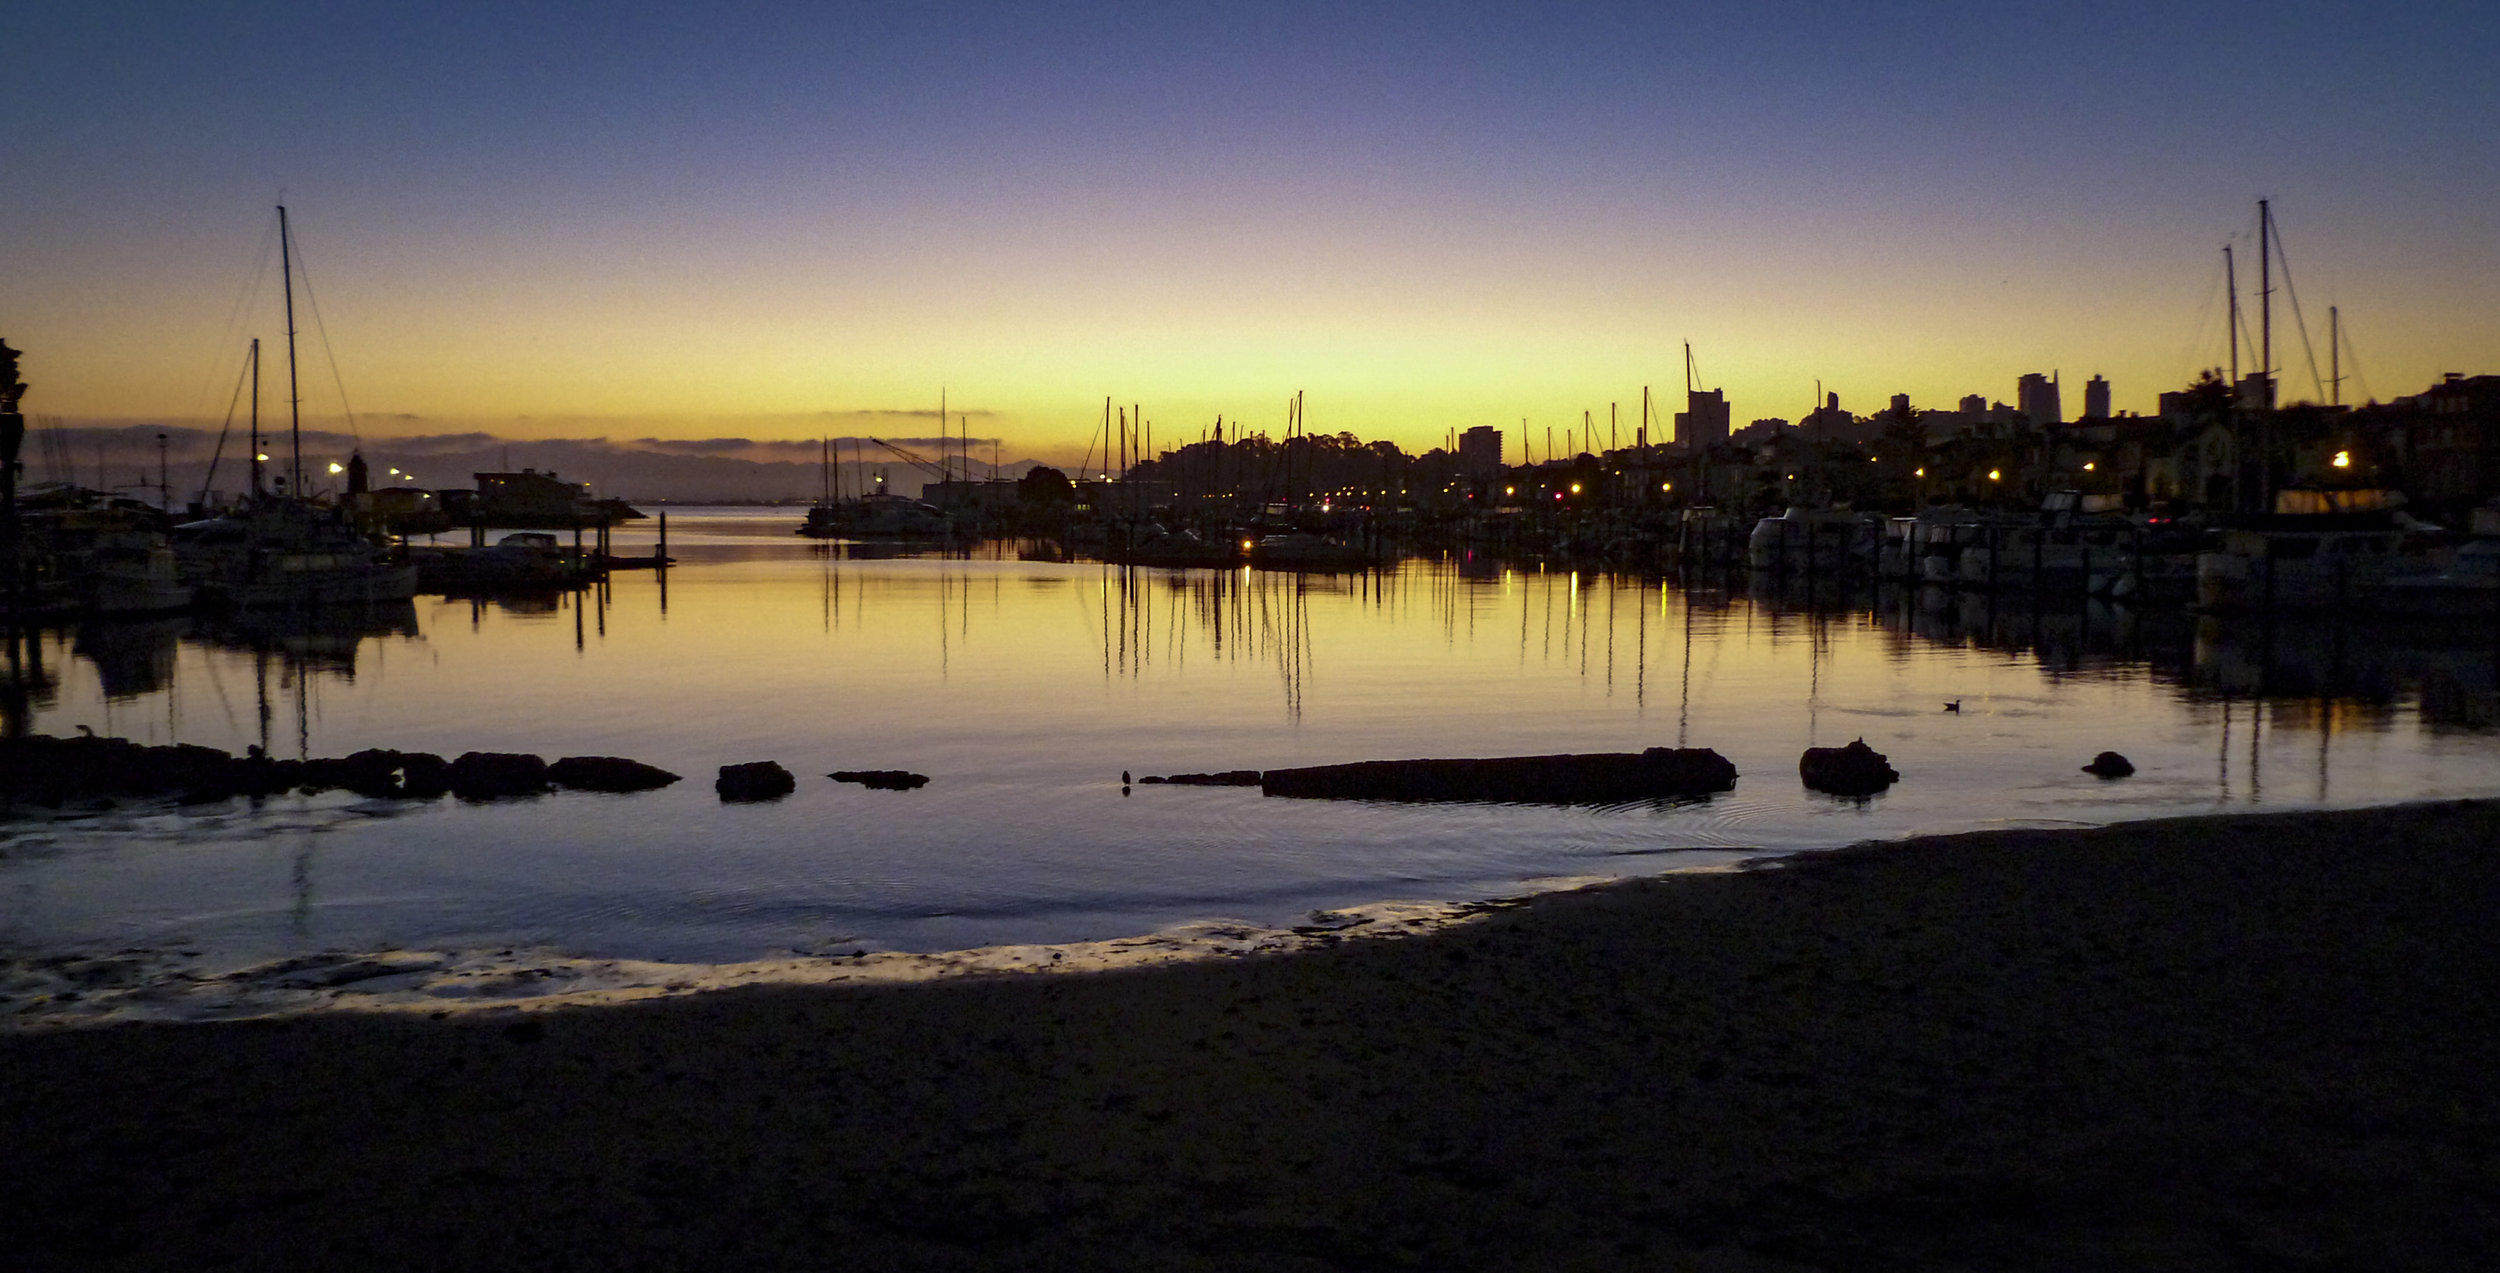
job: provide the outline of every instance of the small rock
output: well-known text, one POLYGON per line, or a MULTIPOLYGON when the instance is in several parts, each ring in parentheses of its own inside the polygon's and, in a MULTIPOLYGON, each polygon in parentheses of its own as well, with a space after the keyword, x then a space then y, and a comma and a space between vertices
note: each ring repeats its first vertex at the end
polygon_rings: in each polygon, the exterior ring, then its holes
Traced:
POLYGON ((2124 756, 2113 751, 2102 751, 2088 764, 2082 767, 2083 772, 2091 773, 2104 779, 2113 779, 2131 776, 2135 771, 2135 766, 2124 756))
POLYGON ((847 770, 834 772, 826 776, 836 781, 855 783, 874 789, 893 790, 913 790, 930 782, 928 776, 901 770, 847 770))
POLYGON ((548 787, 546 762, 540 757, 532 754, 469 752, 450 762, 448 778, 451 791, 463 799, 478 800, 543 793, 548 787))
POLYGON ((400 752, 399 757, 401 795, 414 799, 433 799, 446 794, 451 786, 449 763, 434 754, 418 752, 400 752))
POLYGON ((769 800, 788 795, 795 790, 795 778, 784 768, 772 760, 722 766, 715 784, 716 790, 723 801, 740 802, 769 800))
POLYGON ((1861 737, 1842 748, 1809 748, 1802 754, 1799 768, 1804 785, 1812 789, 1841 796, 1863 796, 1881 793, 1901 776, 1889 766, 1887 757, 1867 746, 1861 737))
POLYGON ((602 756, 563 757, 549 767, 548 777, 555 785, 569 789, 615 793, 639 792, 667 786, 681 780, 679 775, 632 759, 602 756))

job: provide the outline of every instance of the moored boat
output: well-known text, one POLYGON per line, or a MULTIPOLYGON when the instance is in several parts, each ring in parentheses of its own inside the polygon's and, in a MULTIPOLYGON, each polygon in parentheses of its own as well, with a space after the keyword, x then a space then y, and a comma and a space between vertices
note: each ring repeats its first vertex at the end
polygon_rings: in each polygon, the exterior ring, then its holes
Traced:
POLYGON ((2348 513, 2272 514, 2251 517, 2222 529, 2219 545, 2196 558, 2196 604, 2213 611, 2337 609, 2355 605, 2400 577, 2431 573, 2428 560, 2404 551, 2405 530, 2388 511, 2348 513))

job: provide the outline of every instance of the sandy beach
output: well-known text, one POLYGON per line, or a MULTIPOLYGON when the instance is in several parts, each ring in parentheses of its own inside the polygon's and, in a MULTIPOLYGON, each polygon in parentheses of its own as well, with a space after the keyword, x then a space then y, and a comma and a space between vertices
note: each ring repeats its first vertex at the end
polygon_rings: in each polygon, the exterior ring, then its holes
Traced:
POLYGON ((13 1268, 1044 1269, 2494 1269, 2500 1252, 2500 803, 2471 802, 1963 835, 1804 855, 1768 869, 1676 876, 1542 896, 1421 935, 1084 974, 1000 973, 905 985, 760 987, 631 1003, 446 1014, 329 1012, 267 1020, 0 1032, 1 1229, 13 1268))

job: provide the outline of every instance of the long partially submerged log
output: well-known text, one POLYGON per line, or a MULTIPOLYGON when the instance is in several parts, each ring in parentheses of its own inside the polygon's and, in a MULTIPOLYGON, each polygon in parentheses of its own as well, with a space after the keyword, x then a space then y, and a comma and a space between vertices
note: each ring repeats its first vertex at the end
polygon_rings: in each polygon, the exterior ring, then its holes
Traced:
POLYGON ((1377 761, 1265 771, 1260 786, 1265 796, 1416 801, 1466 801, 1579 804, 1699 796, 1732 789, 1738 775, 1732 763, 1709 748, 1674 749, 1659 747, 1636 753, 1567 754, 1500 758, 1377 761))

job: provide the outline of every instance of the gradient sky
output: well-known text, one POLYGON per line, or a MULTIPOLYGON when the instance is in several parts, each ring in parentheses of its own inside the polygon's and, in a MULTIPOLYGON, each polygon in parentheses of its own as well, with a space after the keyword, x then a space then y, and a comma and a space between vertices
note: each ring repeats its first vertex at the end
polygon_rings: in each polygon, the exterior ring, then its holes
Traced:
MULTIPOLYGON (((1685 338, 1742 420, 1808 410, 1818 378, 1860 412, 1901 391, 1932 406, 1975 392, 2006 400, 2024 370, 2109 378, 2124 411, 2224 360, 2220 245, 2253 236, 2254 200, 2272 196, 2321 365, 2327 305, 2341 305, 2369 396, 2413 393, 2445 371, 2500 372, 2500 5, 2468 4, 1297 6, 944 5, 283 5, 18 2, 10 7, 0 86, 0 336, 26 351, 27 410, 77 423, 222 417, 246 336, 281 341, 270 205, 289 203, 345 393, 367 434, 484 429, 510 436, 800 437, 859 430, 857 411, 934 407, 941 387, 1011 454, 1073 461, 1111 398, 1144 404, 1162 442, 1196 436, 1217 414, 1281 432, 1286 398, 1307 391, 1309 426, 1431 447, 1452 427, 1562 428, 1620 402, 1628 430, 1645 383, 1676 409, 1685 338)), ((327 353, 304 339, 306 418, 339 419, 327 353)), ((2288 397, 2313 396, 2298 339, 2277 314, 2288 397)))

